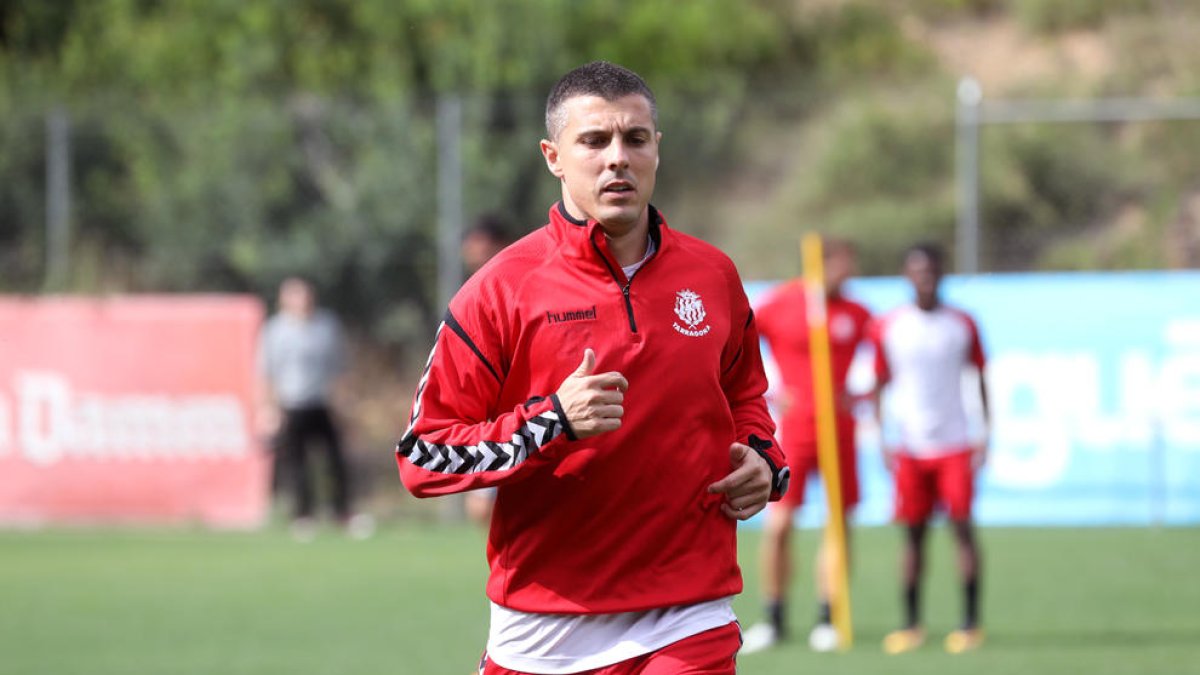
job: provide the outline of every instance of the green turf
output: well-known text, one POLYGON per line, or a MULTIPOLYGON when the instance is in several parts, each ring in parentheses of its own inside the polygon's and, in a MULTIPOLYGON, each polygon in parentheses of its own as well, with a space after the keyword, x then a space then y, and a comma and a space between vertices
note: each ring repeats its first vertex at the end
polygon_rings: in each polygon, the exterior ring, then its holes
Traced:
MULTIPOLYGON (((408 526, 386 529, 368 542, 350 542, 329 531, 312 544, 296 544, 280 531, 251 534, 62 531, 0 534, 0 674, 43 674, 376 674, 467 675, 479 653, 486 630, 481 534, 465 527, 408 526)), ((1200 673, 1200 530, 987 530, 982 533, 987 566, 984 612, 990 641, 982 652, 956 658, 941 653, 937 640, 911 656, 885 657, 878 650, 879 639, 897 619, 895 564, 898 537, 889 528, 858 532, 856 543, 855 605, 858 645, 847 655, 813 655, 797 643, 741 659, 742 674, 919 674, 1200 673)), ((934 554, 929 576, 928 626, 937 637, 953 625, 959 612, 948 541, 942 532, 930 542, 934 554)), ((737 604, 747 622, 758 618, 754 589, 756 532, 746 532, 742 544, 749 592, 737 604)), ((811 592, 805 583, 797 587, 795 622, 806 629, 811 613, 811 592)), ((805 531, 798 547, 806 558, 814 535, 805 531)))

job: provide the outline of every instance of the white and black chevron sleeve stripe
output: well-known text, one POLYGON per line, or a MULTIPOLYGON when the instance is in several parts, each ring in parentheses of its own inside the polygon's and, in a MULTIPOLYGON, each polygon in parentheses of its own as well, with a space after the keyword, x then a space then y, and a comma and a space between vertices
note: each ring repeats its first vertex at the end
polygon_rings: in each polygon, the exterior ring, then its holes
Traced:
POLYGON ((513 433, 511 439, 502 442, 484 440, 472 445, 441 445, 421 439, 410 430, 397 446, 397 453, 404 457, 414 465, 428 471, 461 475, 489 471, 505 471, 514 469, 552 440, 564 433, 565 429, 556 410, 549 410, 529 419, 513 433))
MULTIPOLYGON (((515 468, 548 443, 564 433, 573 441, 574 435, 568 424, 556 396, 550 396, 553 408, 527 420, 511 434, 511 438, 498 441, 484 440, 468 445, 433 443, 419 437, 415 430, 423 408, 423 397, 442 331, 448 325, 444 321, 438 328, 435 344, 419 382, 409 426, 396 448, 396 452, 417 467, 433 472, 461 475, 489 471, 507 471, 515 468)), ((531 405, 541 399, 532 399, 527 405, 531 405)))

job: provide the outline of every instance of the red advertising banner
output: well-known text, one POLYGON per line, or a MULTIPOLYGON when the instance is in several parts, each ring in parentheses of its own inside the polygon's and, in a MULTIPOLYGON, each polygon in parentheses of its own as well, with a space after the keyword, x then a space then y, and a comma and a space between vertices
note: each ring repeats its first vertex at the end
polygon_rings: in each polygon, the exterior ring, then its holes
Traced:
POLYGON ((201 523, 217 527, 252 528, 266 519, 270 462, 253 430, 254 348, 264 312, 258 299, 242 296, 135 296, 99 299, 57 297, 33 299, 0 298, 0 524, 31 525, 46 523, 201 523))

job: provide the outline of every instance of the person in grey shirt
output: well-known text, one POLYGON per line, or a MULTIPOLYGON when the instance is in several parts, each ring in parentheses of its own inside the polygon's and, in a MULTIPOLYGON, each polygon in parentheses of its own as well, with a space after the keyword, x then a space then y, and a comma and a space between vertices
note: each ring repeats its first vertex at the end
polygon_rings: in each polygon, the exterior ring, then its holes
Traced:
POLYGON ((314 289, 310 283, 298 277, 288 277, 280 286, 277 313, 268 320, 260 336, 259 349, 259 369, 262 380, 260 415, 265 430, 275 435, 278 469, 291 484, 294 494, 292 532, 300 540, 311 540, 315 534, 315 497, 309 467, 309 454, 314 442, 324 448, 331 476, 332 504, 336 517, 354 535, 368 534, 369 525, 351 512, 348 473, 339 431, 331 407, 331 395, 334 384, 345 369, 345 350, 340 323, 331 312, 317 307, 314 289))

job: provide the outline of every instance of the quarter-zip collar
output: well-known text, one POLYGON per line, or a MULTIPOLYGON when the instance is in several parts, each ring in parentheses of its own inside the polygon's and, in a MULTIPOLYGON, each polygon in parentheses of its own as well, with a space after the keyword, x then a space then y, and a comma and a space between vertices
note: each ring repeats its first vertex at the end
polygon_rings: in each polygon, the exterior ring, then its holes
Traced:
MULTIPOLYGON (((569 214, 561 201, 550 208, 548 230, 558 246, 559 253, 575 265, 588 272, 611 276, 622 286, 628 283, 620 266, 613 257, 608 247, 603 228, 595 219, 577 219, 569 214)), ((649 234, 657 250, 647 264, 652 264, 653 259, 663 255, 669 236, 669 229, 664 218, 654 206, 648 207, 649 225, 649 234)))
MULTIPOLYGON (((558 245, 560 253, 570 262, 589 274, 596 274, 610 279, 623 298, 631 333, 637 334, 638 330, 631 293, 632 279, 626 277, 621 266, 617 263, 609 249, 603 229, 596 220, 590 219, 585 221, 572 217, 560 201, 550 211, 549 232, 558 245)), ((652 206, 648 206, 649 234, 656 249, 632 277, 639 277, 645 267, 654 263, 654 259, 662 255, 669 230, 660 213, 652 206)))

